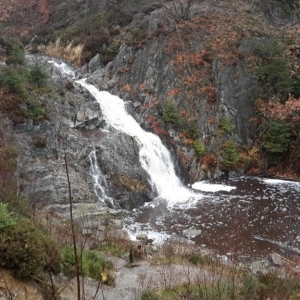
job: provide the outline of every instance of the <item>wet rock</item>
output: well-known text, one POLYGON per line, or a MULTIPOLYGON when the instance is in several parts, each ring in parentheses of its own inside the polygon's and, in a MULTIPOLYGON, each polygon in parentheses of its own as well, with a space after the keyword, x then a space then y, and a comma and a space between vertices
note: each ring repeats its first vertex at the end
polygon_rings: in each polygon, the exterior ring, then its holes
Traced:
POLYGON ((142 104, 138 101, 136 101, 132 103, 133 108, 136 108, 140 106, 142 104))
POLYGON ((196 237, 196 236, 201 234, 202 232, 202 231, 197 229, 191 228, 189 229, 187 229, 183 230, 184 235, 188 236, 186 237, 192 237, 190 238, 196 237))
POLYGON ((254 261, 249 267, 250 271, 255 275, 260 274, 264 274, 268 272, 269 270, 269 263, 265 260, 257 260, 259 261, 254 261))
POLYGON ((99 53, 91 59, 88 65, 89 72, 92 73, 96 71, 98 69, 103 67, 103 65, 102 65, 99 53))
POLYGON ((284 264, 284 262, 282 258, 279 254, 272 252, 274 253, 269 254, 268 259, 271 263, 272 264, 275 266, 283 266, 284 264))
POLYGON ((112 132, 103 138, 100 142, 99 149, 97 152, 97 158, 103 172, 106 176, 111 195, 115 200, 116 204, 123 208, 131 209, 151 200, 152 189, 148 179, 148 175, 141 166, 139 160, 139 147, 137 141, 133 138, 123 133, 117 132, 112 132))
POLYGON ((148 239, 148 238, 147 234, 140 234, 136 236, 137 241, 138 240, 147 241, 148 239))

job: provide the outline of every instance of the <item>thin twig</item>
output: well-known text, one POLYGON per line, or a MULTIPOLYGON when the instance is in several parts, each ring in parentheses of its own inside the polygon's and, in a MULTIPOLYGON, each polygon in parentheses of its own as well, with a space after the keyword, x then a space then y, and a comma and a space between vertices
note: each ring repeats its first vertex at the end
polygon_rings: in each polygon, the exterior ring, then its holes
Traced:
POLYGON ((79 262, 77 254, 77 249, 75 231, 73 217, 73 202, 71 189, 71 185, 70 181, 68 168, 67 157, 66 153, 65 152, 64 158, 68 184, 69 199, 70 209, 70 216, 72 235, 73 245, 75 260, 76 275, 77 283, 77 296, 78 300, 80 300, 81 296, 80 287, 80 269, 79 262))

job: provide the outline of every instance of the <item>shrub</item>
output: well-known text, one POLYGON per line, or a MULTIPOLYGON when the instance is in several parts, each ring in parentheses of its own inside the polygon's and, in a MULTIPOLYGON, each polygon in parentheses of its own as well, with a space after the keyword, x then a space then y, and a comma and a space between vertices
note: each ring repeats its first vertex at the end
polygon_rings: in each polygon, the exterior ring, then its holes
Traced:
POLYGON ((6 61, 7 64, 16 64, 23 65, 25 61, 25 55, 23 47, 18 43, 12 43, 12 44, 8 46, 7 53, 8 57, 6 61))
POLYGON ((118 43, 114 42, 108 45, 108 47, 105 45, 104 44, 100 50, 101 57, 101 61, 105 64, 113 60, 116 55, 118 54, 120 46, 118 43))
POLYGON ((199 156, 199 157, 204 155, 205 153, 205 148, 197 139, 194 143, 194 149, 197 156, 199 156))
POLYGON ((28 78, 27 74, 25 70, 21 70, 23 71, 22 73, 20 68, 9 68, 4 71, 3 76, 3 84, 8 87, 8 88, 10 92, 19 94, 24 95, 26 91, 25 87, 26 81, 27 83, 28 78))
MULTIPOLYGON (((93 278, 97 280, 101 280, 108 285, 113 285, 114 281, 113 277, 108 273, 104 271, 113 269, 113 265, 110 261, 106 260, 95 251, 93 250, 82 250, 81 255, 81 265, 82 275, 93 278), (104 272, 106 278, 103 280, 104 272)), ((62 253, 63 263, 65 267, 65 271, 72 273, 74 272, 75 260, 74 250, 72 246, 67 246, 62 249, 62 253)))
POLYGON ((26 101, 27 106, 26 115, 28 118, 32 118, 35 123, 37 123, 43 119, 45 118, 45 109, 37 98, 36 95, 32 94, 31 93, 31 97, 26 101))
POLYGON ((41 65, 38 63, 37 63, 31 68, 30 73, 30 82, 34 85, 38 87, 41 87, 46 86, 49 77, 48 74, 42 69, 42 65, 41 65))
POLYGON ((212 257, 209 256, 204 254, 193 253, 187 257, 187 260, 191 263, 195 265, 210 265, 215 263, 212 258, 212 257))
POLYGON ((269 272, 265 274, 259 274, 256 278, 252 275, 247 274, 242 278, 240 291, 240 295, 242 299, 247 300, 272 299, 299 299, 299 294, 300 284, 298 278, 294 277, 279 278, 279 275, 274 272, 269 272))
POLYGON ((261 58, 261 62, 257 69, 257 73, 259 81, 261 88, 260 94, 260 98, 267 100, 268 99, 275 95, 279 97, 281 101, 286 101, 290 93, 296 97, 299 97, 300 93, 299 84, 300 80, 299 75, 297 70, 291 71, 291 67, 288 63, 285 54, 286 46, 277 39, 270 39, 259 44, 254 50, 254 53, 261 58))
POLYGON ((284 48, 279 44, 279 40, 274 38, 270 38, 272 39, 265 40, 263 41, 254 48, 254 54, 261 58, 265 60, 272 59, 275 57, 282 56, 283 56, 284 52, 284 48))
POLYGON ((231 120, 229 120, 225 118, 224 118, 219 121, 219 130, 222 134, 226 133, 230 133, 235 127, 230 121, 231 120))
POLYGON ((181 122, 181 118, 176 105, 173 101, 168 101, 165 105, 163 109, 163 120, 164 122, 172 124, 176 126, 179 126, 181 122))
POLYGON ((24 278, 37 275, 39 273, 44 269, 56 271, 59 269, 60 259, 60 254, 57 245, 50 237, 43 234, 41 230, 36 227, 29 219, 23 219, 14 226, 7 227, 0 234, 0 263, 2 267, 12 269, 17 277, 24 278))
POLYGON ((193 122, 188 122, 187 125, 187 132, 188 136, 187 137, 195 140, 198 139, 200 134, 199 135, 199 130, 197 126, 196 122, 195 122, 191 121, 193 122))
POLYGON ((216 168, 218 160, 217 159, 215 155, 211 153, 212 154, 208 154, 203 157, 202 162, 202 167, 203 169, 214 170, 216 168))
POLYGON ((10 212, 8 210, 7 205, 8 207, 7 203, 4 203, 0 202, 0 231, 8 227, 16 225, 17 221, 15 216, 10 212))
POLYGON ((268 98, 273 95, 277 95, 282 101, 286 100, 293 89, 293 81, 290 75, 289 69, 286 62, 283 58, 276 58, 271 61, 258 67, 257 70, 258 79, 263 86, 262 89, 268 98))
POLYGON ((224 169, 229 170, 229 169, 233 169, 236 166, 240 159, 240 155, 237 149, 237 146, 235 142, 231 140, 229 140, 224 143, 223 148, 222 157, 223 155, 223 162, 222 162, 224 169))
POLYGON ((291 125, 280 120, 272 120, 274 121, 264 122, 260 127, 260 138, 262 142, 262 147, 265 152, 269 154, 274 154, 279 155, 283 153, 288 149, 291 139, 291 125))

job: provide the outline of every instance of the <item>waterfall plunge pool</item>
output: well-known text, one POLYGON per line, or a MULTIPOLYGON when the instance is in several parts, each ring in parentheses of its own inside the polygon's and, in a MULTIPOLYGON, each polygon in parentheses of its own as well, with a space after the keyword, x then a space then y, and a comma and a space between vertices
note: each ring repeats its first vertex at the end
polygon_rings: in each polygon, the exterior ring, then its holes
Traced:
POLYGON ((241 258, 264 257, 272 251, 278 251, 278 247, 269 241, 292 244, 300 241, 300 184, 296 182, 252 177, 243 177, 241 178, 232 178, 226 181, 220 181, 213 184, 206 182, 196 183, 197 188, 202 189, 203 196, 200 201, 191 205, 187 203, 178 203, 170 208, 163 199, 157 199, 153 202, 135 210, 130 217, 125 220, 126 226, 132 237, 138 233, 146 233, 157 242, 172 236, 184 237, 200 246, 215 250, 218 254, 229 256, 233 253, 238 253, 241 258), (260 239, 256 239, 257 235, 260 239))

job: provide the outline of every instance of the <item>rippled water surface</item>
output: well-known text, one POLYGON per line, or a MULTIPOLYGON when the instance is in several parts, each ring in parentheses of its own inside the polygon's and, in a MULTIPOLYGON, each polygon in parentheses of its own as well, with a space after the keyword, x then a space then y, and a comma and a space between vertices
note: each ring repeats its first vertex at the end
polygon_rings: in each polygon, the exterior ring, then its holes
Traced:
POLYGON ((126 226, 133 235, 139 232, 146 232, 150 237, 154 236, 157 242, 161 238, 174 234, 188 238, 196 244, 215 250, 222 255, 229 255, 236 252, 245 257, 257 257, 264 256, 276 249, 276 245, 269 242, 258 240, 253 237, 257 236, 281 243, 293 242, 300 237, 300 184, 296 182, 249 177, 245 177, 211 184, 200 184, 201 195, 197 201, 174 204, 171 208, 163 199, 157 199, 153 202, 135 211, 132 217, 126 219, 126 226), (222 190, 221 184, 227 185, 222 190))

